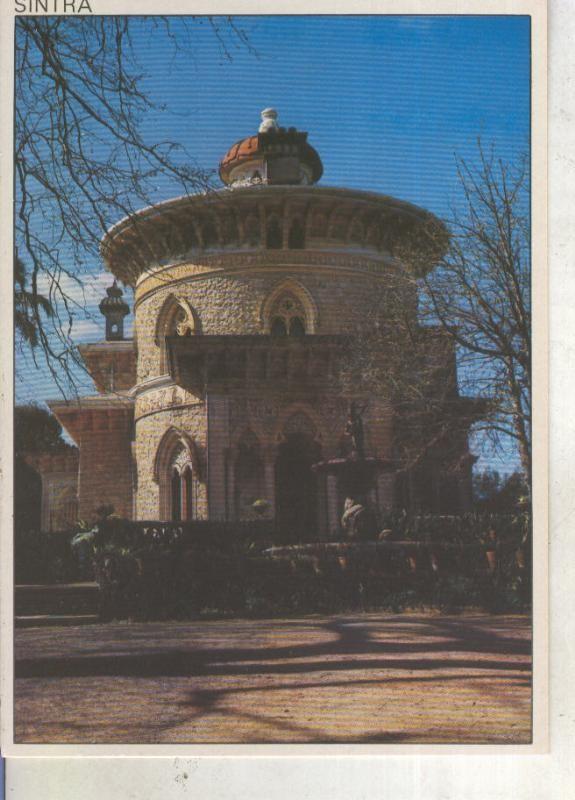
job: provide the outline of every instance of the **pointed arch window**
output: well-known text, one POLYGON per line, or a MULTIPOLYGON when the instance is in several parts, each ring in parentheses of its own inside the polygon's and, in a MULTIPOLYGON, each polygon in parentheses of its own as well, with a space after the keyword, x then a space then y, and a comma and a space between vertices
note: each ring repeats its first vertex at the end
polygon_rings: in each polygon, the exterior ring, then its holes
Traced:
POLYGON ((296 316, 291 318, 290 323, 289 334, 290 336, 299 337, 304 336, 306 332, 304 323, 301 317, 296 316))
POLYGON ((181 477, 178 469, 174 467, 172 470, 171 481, 171 519, 174 521, 180 521, 182 518, 182 502, 181 481, 181 477))
POLYGON ((266 231, 266 247, 269 249, 281 249, 283 245, 283 232, 278 217, 274 215, 268 221, 266 231))
POLYGON ((154 461, 154 480, 159 484, 159 511, 161 520, 184 521, 195 519, 197 510, 198 482, 202 480, 200 464, 195 444, 186 433, 175 428, 169 428, 160 441, 154 461))
POLYGON ((196 312, 185 298, 170 295, 165 302, 158 315, 156 327, 155 343, 160 349, 160 373, 165 373, 168 368, 168 362, 166 342, 166 337, 175 335, 182 336, 196 335, 200 333, 200 323, 196 312))
POLYGON ((181 486, 182 494, 182 518, 187 521, 193 519, 193 475, 191 465, 188 464, 184 469, 182 476, 182 482, 181 486))
POLYGON ((194 490, 193 469, 191 464, 188 460, 188 455, 185 450, 181 450, 173 461, 170 474, 170 495, 169 516, 172 521, 188 521, 194 519, 194 490))
POLYGON ((260 223, 259 219, 256 215, 252 214, 246 218, 244 225, 244 238, 246 243, 251 246, 257 246, 260 241, 260 223))
POLYGON ((279 283, 271 290, 264 300, 260 308, 260 318, 263 330, 273 336, 302 336, 316 333, 318 325, 318 311, 316 303, 311 293, 303 284, 296 280, 290 278, 279 283))
POLYGON ((208 248, 218 244, 218 234, 215 226, 210 219, 203 224, 202 229, 202 234, 203 244, 204 248, 208 248))
POLYGON ((300 301, 292 293, 286 292, 279 297, 272 307, 270 334, 275 337, 286 336, 304 336, 306 332, 305 321, 305 311, 300 301))
POLYGON ((273 318, 270 332, 272 337, 278 338, 287 336, 288 332, 285 320, 281 317, 277 317, 273 318))
POLYGON ((288 241, 288 245, 289 249, 303 249, 305 246, 305 234, 303 225, 299 217, 295 217, 292 221, 289 232, 288 241))

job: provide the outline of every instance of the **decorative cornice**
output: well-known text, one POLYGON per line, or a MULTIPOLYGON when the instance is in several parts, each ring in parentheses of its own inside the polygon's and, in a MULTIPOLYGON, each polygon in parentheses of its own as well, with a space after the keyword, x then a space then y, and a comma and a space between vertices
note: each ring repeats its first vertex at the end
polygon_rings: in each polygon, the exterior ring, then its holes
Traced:
POLYGON ((106 395, 100 396, 83 397, 75 401, 47 400, 47 404, 52 411, 58 415, 67 414, 74 414, 92 411, 118 411, 123 409, 130 410, 134 404, 134 399, 128 395, 106 395))
POLYGON ((415 270, 425 271, 431 268, 446 247, 447 237, 444 225, 435 217, 417 206, 378 194, 337 188, 265 185, 241 188, 179 198, 145 209, 123 220, 108 231, 102 242, 102 254, 110 270, 125 283, 135 285, 139 275, 152 265, 181 258, 183 253, 190 254, 190 260, 196 261, 208 253, 223 253, 247 248, 258 249, 266 245, 267 222, 274 218, 281 249, 301 249, 321 243, 336 249, 352 246, 381 255, 403 248, 409 241, 415 270), (292 242, 291 232, 296 223, 303 239, 298 243, 292 242))

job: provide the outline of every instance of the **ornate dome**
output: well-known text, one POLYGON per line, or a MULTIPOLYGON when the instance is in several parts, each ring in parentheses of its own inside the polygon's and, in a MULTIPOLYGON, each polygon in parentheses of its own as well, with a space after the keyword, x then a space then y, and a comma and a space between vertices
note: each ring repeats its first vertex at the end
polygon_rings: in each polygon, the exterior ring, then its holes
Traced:
POLYGON ((219 166, 219 174, 224 183, 231 186, 241 186, 257 184, 294 185, 307 185, 316 183, 323 175, 323 165, 317 152, 307 141, 307 133, 298 131, 294 127, 287 128, 279 127, 277 121, 277 112, 273 109, 266 109, 261 112, 262 118, 258 133, 236 142, 228 151, 222 159, 219 166))
POLYGON ((123 291, 118 287, 116 279, 113 283, 114 284, 106 289, 106 297, 99 303, 99 308, 104 317, 111 313, 114 314, 127 315, 130 310, 128 304, 122 299, 123 295, 123 291))

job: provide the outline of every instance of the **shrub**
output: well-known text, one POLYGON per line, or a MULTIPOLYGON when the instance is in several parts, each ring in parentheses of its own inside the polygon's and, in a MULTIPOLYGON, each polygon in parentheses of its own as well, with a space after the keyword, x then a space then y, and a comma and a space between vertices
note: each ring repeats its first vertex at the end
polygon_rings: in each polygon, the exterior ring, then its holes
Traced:
POLYGON ((110 517, 102 520, 92 531, 76 536, 75 547, 91 548, 105 618, 159 619, 196 617, 202 614, 267 615, 322 612, 331 613, 355 609, 392 609, 431 607, 452 611, 467 606, 478 606, 495 611, 528 607, 530 600, 530 572, 528 558, 530 528, 528 518, 487 515, 411 517, 396 513, 385 520, 391 546, 367 545, 368 550, 354 549, 353 545, 318 545, 306 550, 296 546, 286 547, 277 559, 266 556, 264 552, 274 541, 273 531, 259 522, 235 525, 215 523, 137 523, 110 517), (522 545, 522 565, 516 554, 522 545))

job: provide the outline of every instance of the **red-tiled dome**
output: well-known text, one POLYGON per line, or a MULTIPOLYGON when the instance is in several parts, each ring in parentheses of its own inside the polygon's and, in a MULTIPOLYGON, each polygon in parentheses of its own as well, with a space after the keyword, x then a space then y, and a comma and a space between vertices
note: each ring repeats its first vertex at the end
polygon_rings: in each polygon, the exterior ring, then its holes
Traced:
POLYGON ((259 147, 258 141, 259 135, 258 133, 237 142, 229 149, 220 162, 219 169, 221 178, 234 167, 246 161, 251 160, 258 155, 259 147))
POLYGON ((229 184, 235 182, 232 173, 236 168, 253 161, 265 162, 266 168, 266 176, 259 174, 261 182, 286 184, 302 182, 282 170, 283 175, 279 177, 278 171, 273 169, 273 164, 285 159, 295 160, 307 168, 309 182, 314 183, 318 181, 323 173, 323 165, 317 152, 307 141, 307 133, 298 131, 294 128, 282 128, 277 125, 277 113, 272 109, 267 109, 262 112, 262 122, 258 133, 240 140, 229 149, 220 162, 219 173, 223 182, 229 184), (276 178, 271 177, 275 172, 276 178))

